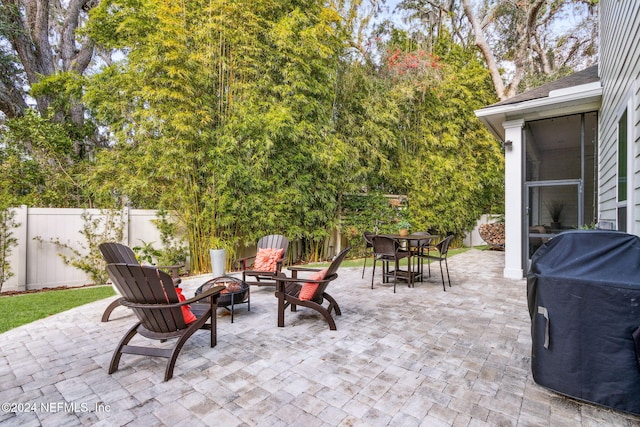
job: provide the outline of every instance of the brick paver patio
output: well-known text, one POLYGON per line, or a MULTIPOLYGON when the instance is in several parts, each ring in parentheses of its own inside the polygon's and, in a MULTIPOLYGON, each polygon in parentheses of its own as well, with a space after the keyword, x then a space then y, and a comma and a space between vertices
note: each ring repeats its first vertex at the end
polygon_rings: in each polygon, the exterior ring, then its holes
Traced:
MULTIPOLYGON (((343 315, 336 318, 338 330, 332 333, 320 315, 301 307, 297 313, 286 313, 286 328, 276 328, 276 301, 271 288, 252 288, 251 313, 244 304, 238 307, 233 325, 225 309, 218 311, 218 346, 212 349, 207 346, 207 332, 199 332, 187 342, 178 359, 172 381, 162 382, 165 360, 123 355, 118 373, 106 374, 114 347, 135 319, 125 308, 118 308, 108 323, 100 323, 101 313, 112 299, 100 301, 0 334, 0 403, 0 426, 132 425, 137 426, 357 426, 640 426, 640 418, 567 398, 534 384, 530 370, 530 325, 526 302, 526 283, 502 278, 503 252, 472 250, 449 259, 453 287, 443 292, 437 265, 430 280, 410 288, 400 285, 396 294, 377 277, 373 291, 370 287, 371 269, 361 279, 361 268, 340 268, 340 276, 328 289, 341 305, 343 315)), ((208 276, 185 279, 183 287, 188 297, 208 276)))

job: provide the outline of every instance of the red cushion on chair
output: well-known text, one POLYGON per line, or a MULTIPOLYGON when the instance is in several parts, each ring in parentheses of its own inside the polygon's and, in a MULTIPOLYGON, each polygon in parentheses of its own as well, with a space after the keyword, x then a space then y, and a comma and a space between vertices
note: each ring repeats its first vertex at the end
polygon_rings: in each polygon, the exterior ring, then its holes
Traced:
MULTIPOLYGON (((184 320, 185 324, 188 324, 196 320, 197 320, 197 318, 193 313, 191 310, 190 306, 186 305, 181 307, 184 320)), ((177 287, 175 287, 179 302, 182 302, 186 300, 186 298, 182 293, 182 289, 177 287)))
POLYGON ((284 251, 282 248, 278 249, 272 248, 260 248, 257 253, 253 268, 253 270, 268 272, 275 272, 277 268, 277 263, 282 257, 284 251))
MULTIPOLYGON (((301 300, 311 300, 315 294, 317 289, 320 284, 318 283, 312 283, 304 283, 300 291, 298 298, 301 300)), ((306 279, 310 280, 320 280, 324 279, 325 275, 326 275, 327 269, 319 271, 312 274, 306 279)))

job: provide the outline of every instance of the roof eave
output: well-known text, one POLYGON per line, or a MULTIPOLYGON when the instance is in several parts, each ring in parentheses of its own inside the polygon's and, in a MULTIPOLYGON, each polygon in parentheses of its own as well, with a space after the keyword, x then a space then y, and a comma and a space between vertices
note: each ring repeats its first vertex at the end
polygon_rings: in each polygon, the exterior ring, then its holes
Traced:
POLYGON ((587 84, 550 92, 550 96, 512 104, 506 104, 486 107, 475 111, 476 115, 494 136, 504 142, 504 129, 502 125, 505 121, 520 118, 527 120, 539 119, 548 117, 579 113, 599 108, 601 103, 602 89, 599 81, 587 84))

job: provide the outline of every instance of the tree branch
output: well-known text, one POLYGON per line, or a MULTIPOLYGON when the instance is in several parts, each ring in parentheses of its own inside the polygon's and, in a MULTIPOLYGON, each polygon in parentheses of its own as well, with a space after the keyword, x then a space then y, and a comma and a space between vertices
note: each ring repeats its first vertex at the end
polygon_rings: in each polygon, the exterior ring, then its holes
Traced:
POLYGON ((7 118, 13 118, 21 116, 28 107, 22 96, 16 88, 7 85, 0 79, 0 110, 4 113, 7 118))
POLYGON ((462 0, 463 10, 472 26, 474 34, 476 46, 479 48, 485 59, 497 95, 500 100, 503 100, 507 98, 504 82, 503 82, 496 59, 489 45, 484 36, 480 23, 474 14, 468 0, 462 0))
POLYGON ((517 93, 517 89, 525 73, 525 59, 527 58, 528 50, 531 44, 531 40, 535 33, 535 27, 539 13, 546 0, 536 0, 527 11, 527 16, 524 28, 518 30, 519 35, 514 58, 515 71, 512 79, 508 86, 505 95, 507 99, 513 96, 517 93))
POLYGON ((71 0, 66 8, 66 16, 61 30, 60 51, 65 70, 70 71, 74 71, 81 75, 86 70, 92 58, 95 44, 90 40, 86 40, 79 50, 76 46, 76 31, 80 23, 80 13, 86 9, 95 6, 96 3, 88 0, 71 0))

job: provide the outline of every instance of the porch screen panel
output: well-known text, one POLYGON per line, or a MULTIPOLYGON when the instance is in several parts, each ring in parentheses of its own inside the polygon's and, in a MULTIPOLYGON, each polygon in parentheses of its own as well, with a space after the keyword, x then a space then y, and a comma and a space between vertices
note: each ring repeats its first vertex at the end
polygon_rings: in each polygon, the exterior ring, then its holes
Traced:
POLYGON ((571 179, 581 179, 582 175, 581 162, 581 115, 573 115, 528 122, 525 130, 527 143, 526 156, 526 173, 527 181, 541 181, 571 179))
MULTIPOLYGON (((597 190, 597 133, 598 115, 596 111, 580 114, 551 118, 528 122, 525 127, 526 155, 525 175, 527 182, 563 181, 572 182, 582 180, 582 220, 575 224, 573 218, 570 226, 592 225, 596 220, 597 190)), ((559 188, 555 190, 545 189, 546 195, 532 195, 531 201, 541 203, 528 207, 535 213, 541 213, 529 217, 530 225, 535 225, 548 219, 544 217, 545 208, 543 199, 564 200, 565 206, 571 212, 570 217, 574 217, 576 199, 573 190, 559 188)))

